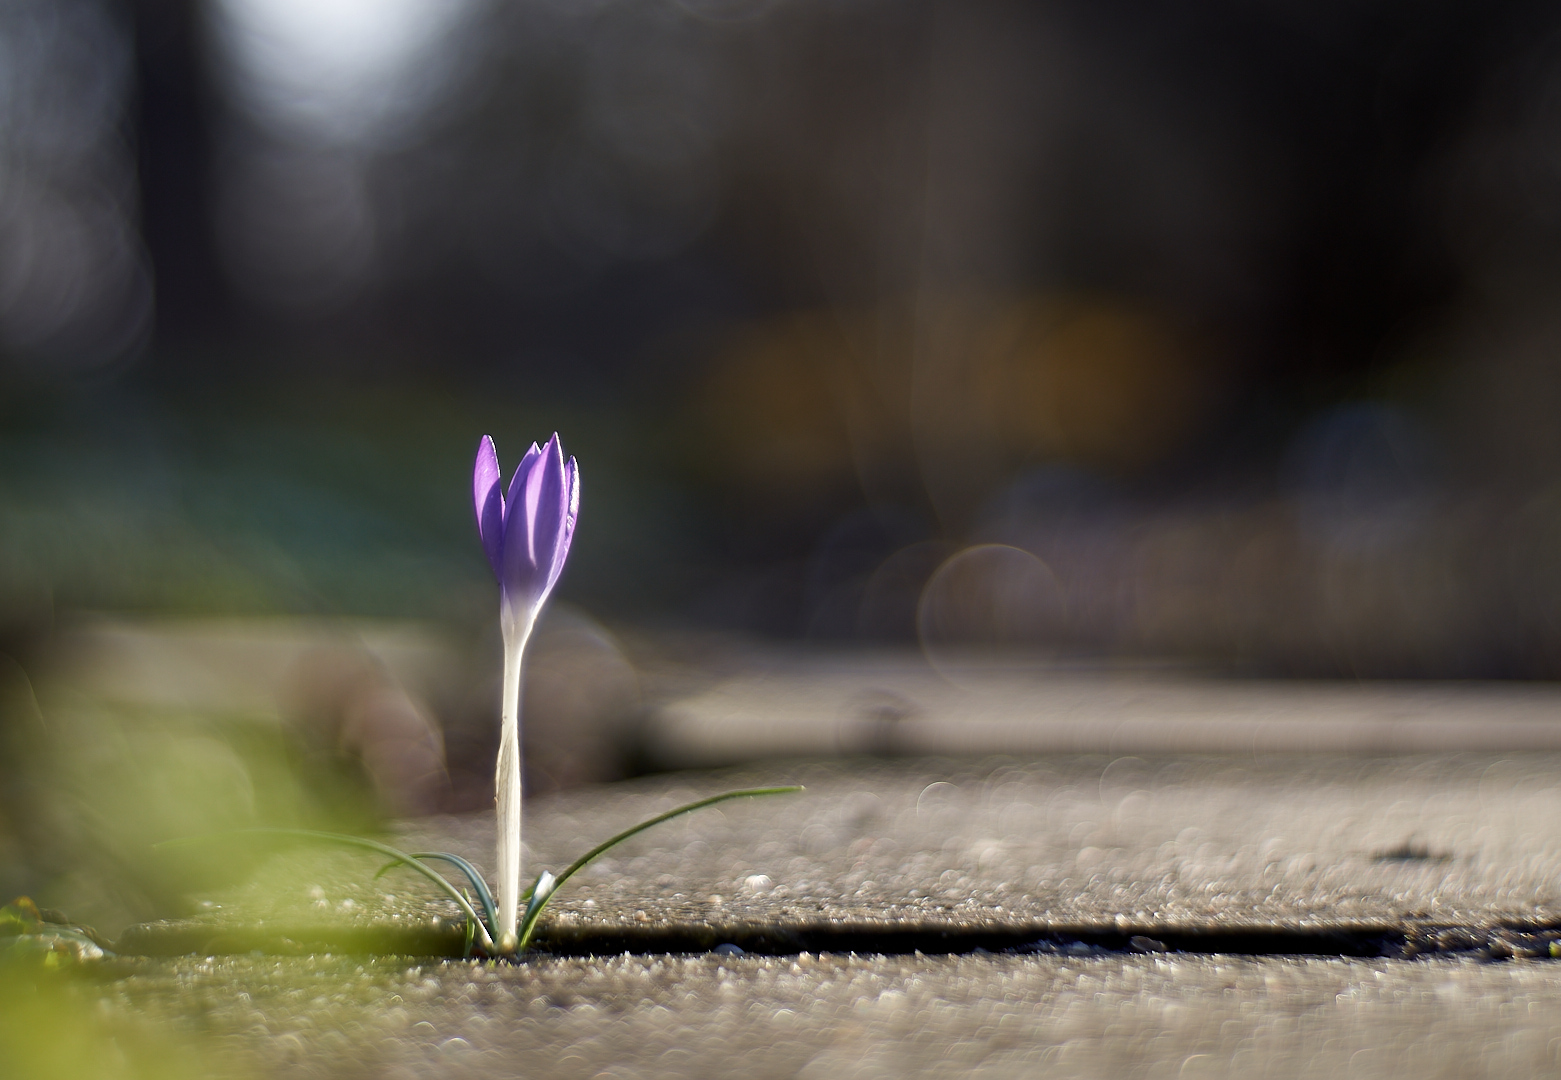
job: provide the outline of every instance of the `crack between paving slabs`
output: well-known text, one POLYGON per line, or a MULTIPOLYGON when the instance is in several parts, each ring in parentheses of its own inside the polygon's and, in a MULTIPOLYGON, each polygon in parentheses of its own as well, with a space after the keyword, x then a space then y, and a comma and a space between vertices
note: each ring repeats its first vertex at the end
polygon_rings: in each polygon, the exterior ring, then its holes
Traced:
MULTIPOLYGON (((1493 925, 1381 923, 1338 927, 1201 927, 1112 924, 1023 924, 995 927, 849 925, 841 923, 712 925, 696 924, 612 928, 552 926, 539 935, 534 955, 560 957, 697 954, 716 951, 771 956, 810 954, 934 955, 1168 953, 1261 956, 1313 956, 1406 958, 1456 954, 1492 959, 1561 957, 1561 924, 1510 922, 1493 925)), ((416 926, 308 926, 218 930, 195 922, 147 924, 129 928, 113 948, 118 954, 154 956, 243 954, 302 955, 316 952, 461 957, 464 944, 463 923, 440 919, 416 926)))

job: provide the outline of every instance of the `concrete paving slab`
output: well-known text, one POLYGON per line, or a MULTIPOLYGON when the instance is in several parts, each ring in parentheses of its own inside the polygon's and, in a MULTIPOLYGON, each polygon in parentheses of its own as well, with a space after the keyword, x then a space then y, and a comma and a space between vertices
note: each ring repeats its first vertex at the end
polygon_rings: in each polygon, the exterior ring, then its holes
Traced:
MULTIPOLYGON (((597 838, 684 800, 757 781, 802 780, 806 795, 732 804, 640 836, 560 895, 549 932, 564 947, 693 928, 707 947, 760 926, 824 929, 1004 929, 1037 940, 1030 950, 956 955, 538 955, 518 964, 341 955, 341 927, 451 933, 451 906, 405 875, 373 879, 376 860, 301 849, 272 856, 256 883, 206 897, 221 908, 193 921, 141 931, 143 945, 200 943, 200 957, 120 959, 79 991, 104 1023, 151 1024, 198 1052, 205 1075, 245 1077, 887 1077, 1537 1076, 1561 1070, 1561 962, 1492 958, 1491 949, 1410 959, 1106 951, 1057 930, 1116 932, 1120 938, 1241 928, 1285 931, 1556 923, 1561 914, 1561 755, 1458 754, 1380 757, 1265 755, 829 762, 650 779, 540 799, 528 812, 531 865, 557 867, 597 838), (234 930, 257 925, 292 937, 297 956, 254 955, 234 930)), ((425 821, 401 829, 402 846, 451 848, 486 866, 492 822, 486 816, 425 821)))
MULTIPOLYGON (((558 795, 531 805, 527 819, 528 867, 558 869, 593 843, 639 820, 714 791, 769 781, 805 782, 807 793, 707 809, 636 838, 569 882, 551 907, 546 933, 573 952, 586 937, 690 930, 712 945, 765 927, 798 931, 1085 931, 1148 935, 1242 931, 1303 932, 1437 926, 1491 928, 1509 924, 1561 927, 1561 754, 1507 756, 1466 754, 1359 758, 1335 756, 1155 757, 1070 756, 1029 763, 1008 759, 794 764, 751 771, 658 778, 558 795)), ((300 849, 280 855, 246 888, 205 896, 213 912, 192 922, 139 930, 120 941, 128 952, 246 951, 257 943, 233 933, 257 924, 290 938, 300 952, 323 940, 318 928, 382 927, 420 935, 456 908, 404 871, 375 880, 376 856, 300 849)), ((395 843, 409 850, 450 850, 485 868, 491 863, 492 819, 484 816, 427 820, 404 828, 395 843)))
MULTIPOLYGON (((409 952, 449 950, 455 907, 404 872, 375 878, 375 858, 302 848, 270 855, 249 885, 205 893, 205 914, 124 934, 120 950, 200 955, 120 957, 76 991, 104 1021, 154 1025, 197 1048, 207 1074, 243 1077, 909 1077, 1536 1076, 1561 1072, 1561 964, 1494 944, 1561 938, 1561 752, 1545 750, 1550 691, 1473 692, 1454 708, 1443 690, 1365 696, 1337 687, 1241 721, 1249 732, 1338 730, 1377 716, 1387 741, 1257 739, 1221 755, 1186 734, 1210 729, 1207 698, 1112 699, 1081 689, 1077 731, 1102 730, 1111 716, 1182 718, 1179 744, 1095 736, 1094 753, 883 757, 796 761, 658 777, 550 796, 527 806, 528 867, 556 869, 600 838, 679 803, 731 787, 802 781, 807 794, 706 810, 636 838, 564 888, 546 927, 555 951, 514 964, 342 954, 399 941, 409 952), (961 935, 963 953, 621 954, 676 934, 687 948, 734 944, 767 930, 777 951, 808 934, 961 935), (1303 941, 1382 932, 1429 946, 1418 959, 1175 950, 1197 942, 1303 941), (1444 742, 1398 739, 1411 725, 1436 723, 1444 742), (983 932, 1021 947, 990 953, 971 944, 983 932), (1319 752, 1365 745, 1421 751, 1371 755, 1319 752), (1358 710, 1327 721, 1322 701, 1358 710)), ((489 867, 493 824, 487 814, 409 822, 391 840, 406 849, 448 849, 489 867)), ((933 734, 973 730, 972 714, 922 706, 919 713, 861 711, 881 729, 863 749, 898 755, 919 744, 886 734, 914 722, 933 734)))
POLYGON ((744 957, 709 956, 539 960, 519 965, 332 958, 143 961, 129 977, 94 989, 99 1014, 151 1021, 201 1046, 209 1074, 302 1078, 632 1078, 1102 1077, 1534 1077, 1561 1070, 1561 965, 1548 962, 1405 961, 1184 956, 744 957))

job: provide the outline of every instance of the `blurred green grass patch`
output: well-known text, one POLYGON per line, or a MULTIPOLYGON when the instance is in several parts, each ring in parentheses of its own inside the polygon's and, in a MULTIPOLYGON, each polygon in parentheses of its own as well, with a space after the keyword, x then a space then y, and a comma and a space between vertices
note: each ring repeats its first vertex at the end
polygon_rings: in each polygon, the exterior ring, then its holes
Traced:
POLYGON ((71 970, 49 970, 30 958, 6 958, 0 953, 0 1076, 22 1080, 198 1080, 215 1074, 194 1037, 181 1040, 171 1035, 167 1025, 139 1019, 112 1007, 102 982, 93 975, 71 970))
POLYGON ((373 828, 379 820, 372 789, 360 766, 313 744, 276 718, 141 708, 95 700, 65 688, 45 689, 42 709, 33 702, 23 673, 13 664, 1 665, 0 730, 7 744, 0 767, 0 837, 13 856, 0 871, 0 886, 10 895, 26 894, 112 936, 134 921, 191 913, 191 893, 244 879, 262 855, 242 846, 187 852, 153 853, 152 844, 175 837, 256 826, 323 828, 356 831, 373 828))

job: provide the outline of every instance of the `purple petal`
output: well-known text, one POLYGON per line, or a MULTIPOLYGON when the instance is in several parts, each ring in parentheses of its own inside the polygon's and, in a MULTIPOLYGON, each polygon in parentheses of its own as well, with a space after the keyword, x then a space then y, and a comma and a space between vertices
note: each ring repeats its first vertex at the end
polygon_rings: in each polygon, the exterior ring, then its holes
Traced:
POLYGON ((511 482, 505 529, 504 567, 501 587, 517 602, 532 604, 540 602, 546 566, 538 562, 536 545, 539 517, 544 512, 551 460, 558 453, 552 441, 545 448, 528 453, 511 482))
POLYGON ((507 500, 502 553, 501 586, 511 603, 539 606, 552 590, 566 560, 578 512, 579 492, 578 466, 572 457, 566 465, 557 433, 540 450, 533 445, 512 479, 507 500))
POLYGON ((566 512, 561 525, 544 594, 550 593, 560 575, 568 555, 578 514, 580 495, 578 469, 575 458, 571 457, 564 467, 566 494, 566 512))
POLYGON ((556 432, 543 449, 543 459, 535 471, 537 481, 526 490, 528 499, 535 499, 535 508, 531 526, 531 542, 533 562, 540 574, 551 574, 559 536, 568 513, 568 484, 560 441, 556 432))
POLYGON ((514 505, 520 497, 524 484, 524 478, 539 457, 541 452, 534 441, 517 466, 516 470, 512 477, 505 503, 506 507, 514 505))
POLYGON ((502 580, 502 559, 504 528, 504 506, 501 484, 501 474, 495 447, 491 437, 485 435, 479 444, 474 470, 473 484, 475 509, 479 534, 485 553, 496 575, 502 580))

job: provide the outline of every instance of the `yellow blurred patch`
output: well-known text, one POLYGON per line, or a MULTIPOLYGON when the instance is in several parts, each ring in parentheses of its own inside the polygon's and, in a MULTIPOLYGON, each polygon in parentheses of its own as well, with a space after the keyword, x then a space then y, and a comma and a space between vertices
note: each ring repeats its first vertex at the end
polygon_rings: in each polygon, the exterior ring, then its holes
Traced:
POLYGON ((41 970, 37 965, 11 961, 0 964, 0 1076, 30 1080, 185 1080, 210 1075, 191 1048, 168 1037, 166 1030, 127 1017, 101 996, 110 989, 89 981, 70 978, 69 973, 41 970))
POLYGON ((742 329, 718 356, 695 404, 705 458, 718 480, 779 496, 802 496, 858 480, 871 498, 918 481, 937 503, 970 504, 1011 470, 1045 462, 1065 462, 1118 475, 1151 467, 1185 444, 1210 414, 1220 392, 1215 356, 1192 333, 1147 307, 1117 297, 1059 297, 1041 295, 1009 300, 942 296, 861 312, 805 311, 742 329))

